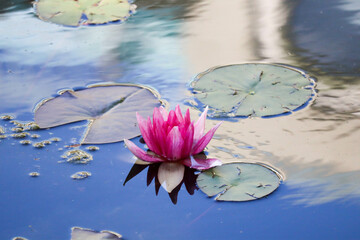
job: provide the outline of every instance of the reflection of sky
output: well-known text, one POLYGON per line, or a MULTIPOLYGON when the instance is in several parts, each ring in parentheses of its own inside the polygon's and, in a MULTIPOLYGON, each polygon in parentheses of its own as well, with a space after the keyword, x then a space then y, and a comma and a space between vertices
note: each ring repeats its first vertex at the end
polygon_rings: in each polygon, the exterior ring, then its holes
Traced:
POLYGON ((353 13, 349 16, 350 18, 350 22, 354 24, 360 25, 360 2, 357 0, 345 0, 341 1, 342 5, 339 6, 339 8, 347 11, 351 13, 353 13))
POLYGON ((360 50, 359 46, 360 38, 360 25, 354 25, 354 19, 359 19, 360 11, 357 0, 350 1, 324 0, 319 1, 307 0, 302 0, 295 10, 292 19, 292 23, 294 27, 292 31, 292 37, 296 47, 302 49, 297 51, 300 56, 305 56, 312 65, 334 74, 351 75, 355 74, 359 75, 358 70, 360 66, 360 50))
POLYGON ((99 27, 91 27, 69 28, 41 21, 28 10, 0 15, 0 60, 0 75, 1 91, 7 92, 6 96, 0 93, 0 101, 7 102, 1 108, 3 112, 24 111, 29 111, 42 99, 56 93, 59 89, 85 86, 90 83, 99 82, 125 82, 145 84, 158 90, 165 99, 177 101, 184 92, 172 91, 170 86, 185 85, 188 80, 183 73, 183 61, 180 56, 180 49, 177 43, 177 30, 179 21, 171 21, 167 18, 157 18, 156 11, 140 12, 136 20, 131 19, 125 24, 112 24, 99 27))

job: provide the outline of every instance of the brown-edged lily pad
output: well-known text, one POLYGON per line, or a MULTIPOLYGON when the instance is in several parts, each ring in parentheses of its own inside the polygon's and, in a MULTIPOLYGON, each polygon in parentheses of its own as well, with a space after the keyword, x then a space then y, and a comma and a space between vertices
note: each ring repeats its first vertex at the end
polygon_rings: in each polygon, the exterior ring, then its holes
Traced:
POLYGON ((197 181, 198 187, 206 194, 210 197, 215 196, 217 201, 249 201, 258 199, 268 195, 278 188, 281 180, 279 176, 275 171, 264 165, 251 163, 230 163, 207 170, 203 172, 198 176, 197 181))
POLYGON ((34 3, 34 5, 36 12, 40 19, 51 22, 68 26, 75 26, 91 24, 101 24, 116 21, 126 20, 135 9, 135 5, 129 3, 128 0, 39 0, 34 3))
POLYGON ((312 100, 315 95, 315 81, 304 72, 298 69, 288 66, 277 64, 271 64, 249 63, 216 67, 199 74, 191 84, 196 99, 203 104, 209 106, 209 112, 211 116, 232 117, 244 117, 253 116, 258 117, 273 116, 294 111, 304 106, 312 100))
POLYGON ((36 108, 35 113, 35 122, 42 128, 49 128, 65 124, 84 120, 88 120, 88 126, 82 141, 83 144, 96 144, 116 142, 125 139, 133 138, 141 134, 137 125, 136 112, 143 116, 147 116, 152 114, 154 108, 161 105, 158 94, 154 91, 148 88, 139 85, 123 84, 115 84, 113 85, 95 85, 78 91, 69 90, 63 91, 56 97, 42 101, 36 108))

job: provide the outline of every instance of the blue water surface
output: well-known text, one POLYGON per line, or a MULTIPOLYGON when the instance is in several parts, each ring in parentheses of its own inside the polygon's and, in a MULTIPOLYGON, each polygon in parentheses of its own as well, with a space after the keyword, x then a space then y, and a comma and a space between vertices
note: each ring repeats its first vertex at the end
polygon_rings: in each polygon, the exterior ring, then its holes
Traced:
MULTIPOLYGON (((90 84, 107 82, 144 84, 158 91, 171 107, 193 101, 187 84, 199 73, 216 64, 240 62, 280 62, 300 67, 314 75, 321 76, 318 80, 319 87, 325 89, 357 89, 360 77, 358 46, 360 38, 359 21, 354 17, 360 14, 358 0, 274 1, 276 15, 269 13, 266 1, 228 1, 229 6, 239 4, 238 8, 228 8, 218 1, 146 1, 133 2, 138 5, 137 13, 126 22, 87 27, 69 28, 40 20, 33 12, 31 1, 13 1, 0 3, 0 115, 11 114, 16 120, 26 122, 33 121, 33 110, 39 102, 56 94, 60 90, 86 86, 90 84), (242 52, 232 51, 225 39, 235 38, 239 23, 234 20, 222 26, 222 15, 237 16, 249 21, 240 38, 255 37, 248 43, 238 43, 242 52), (272 50, 281 45, 281 56, 268 50, 267 37, 260 34, 262 28, 256 23, 263 19, 275 28, 284 41, 278 44, 275 36, 272 50), (209 29, 197 28, 211 21, 219 17, 218 24, 209 29), (216 34, 225 28, 230 29, 226 37, 216 34), (224 55, 213 56, 212 52, 221 49, 224 55), (201 45, 209 47, 205 52, 197 51, 201 45), (254 20, 261 10, 267 13, 254 20), (221 7, 229 12, 218 12, 221 7), (341 34, 336 33, 341 28, 341 34)), ((99 145, 100 150, 91 153, 95 159, 86 165, 66 164, 61 157, 69 145, 80 143, 87 122, 81 122, 33 132, 40 135, 39 139, 26 138, 34 142, 58 137, 62 140, 40 149, 23 145, 10 136, 0 141, 0 239, 11 239, 17 235, 32 240, 70 240, 71 227, 77 226, 97 230, 110 230, 120 233, 128 240, 149 240, 282 239, 360 239, 360 210, 358 185, 360 181, 359 169, 333 171, 337 166, 333 168, 313 162, 296 165, 297 170, 287 172, 285 166, 282 170, 287 177, 277 190, 266 198, 249 202, 218 202, 208 197, 199 190, 192 196, 182 187, 178 195, 177 204, 173 204, 163 188, 156 197, 154 182, 146 187, 146 170, 122 186, 132 166, 133 156, 124 146, 123 142, 99 145), (77 171, 90 171, 92 176, 83 180, 74 180, 69 177, 77 171), (40 177, 29 177, 29 172, 40 172, 40 177)), ((321 122, 358 122, 360 106, 352 103, 352 111, 342 112, 331 106, 310 108, 326 115, 314 120, 321 122)), ((262 143, 253 146, 242 140, 241 151, 256 151, 262 143)), ((0 120, 0 124, 9 135, 13 126, 9 121, 0 120)), ((353 156, 354 162, 358 161, 357 149, 346 153, 353 156)), ((357 136, 357 128, 347 135, 336 138, 357 136)), ((232 154, 234 158, 245 158, 240 152, 232 154)), ((279 152, 265 153, 275 157, 279 152)), ((298 112, 310 111, 308 107, 298 112)), ((221 146, 218 151, 229 148, 221 146)), ((86 151, 86 145, 79 148, 86 151)))

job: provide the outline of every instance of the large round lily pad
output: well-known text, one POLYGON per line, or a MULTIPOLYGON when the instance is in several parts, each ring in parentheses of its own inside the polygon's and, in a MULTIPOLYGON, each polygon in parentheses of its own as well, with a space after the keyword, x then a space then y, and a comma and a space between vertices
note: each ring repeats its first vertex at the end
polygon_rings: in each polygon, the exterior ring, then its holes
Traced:
POLYGON ((69 26, 75 26, 91 24, 100 24, 127 19, 135 8, 135 5, 130 4, 127 0, 39 0, 34 3, 34 5, 37 14, 41 20, 69 26))
POLYGON ((253 116, 261 117, 278 115, 284 113, 293 111, 307 104, 315 95, 314 87, 315 85, 314 80, 305 73, 297 69, 287 66, 276 64, 237 64, 212 68, 205 72, 199 74, 191 84, 196 99, 205 105, 209 106, 213 116, 229 117, 238 116, 244 117, 253 116))
POLYGON ((87 144, 95 144, 115 142, 125 139, 129 139, 141 135, 137 125, 136 112, 143 116, 148 116, 152 114, 154 108, 161 105, 158 94, 155 92, 143 86, 126 84, 116 84, 112 85, 95 85, 78 91, 69 90, 63 91, 56 97, 42 101, 36 108, 35 113, 35 122, 42 128, 48 128, 83 120, 90 120, 82 143, 87 144))
POLYGON ((219 201, 249 201, 258 199, 268 195, 278 188, 280 181, 279 175, 272 170, 264 165, 249 163, 230 163, 210 169, 200 173, 197 179, 197 185, 202 191, 210 197, 217 195, 215 199, 219 201))

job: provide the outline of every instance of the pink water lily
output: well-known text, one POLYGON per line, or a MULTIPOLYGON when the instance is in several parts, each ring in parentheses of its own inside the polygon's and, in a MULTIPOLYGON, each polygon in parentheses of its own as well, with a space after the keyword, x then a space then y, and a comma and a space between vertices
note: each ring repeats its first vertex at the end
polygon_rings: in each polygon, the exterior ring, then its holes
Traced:
POLYGON ((215 132, 221 123, 219 123, 205 134, 205 122, 208 109, 207 107, 196 123, 191 122, 189 109, 188 108, 184 117, 182 114, 179 105, 177 105, 175 111, 173 109, 168 113, 163 107, 155 108, 153 114, 153 122, 149 117, 145 119, 137 113, 137 120, 143 139, 151 152, 146 152, 130 141, 125 139, 125 144, 136 157, 144 161, 153 163, 156 162, 176 162, 200 170, 208 169, 212 167, 221 165, 221 161, 215 158, 205 159, 196 155, 203 151, 212 138, 215 132))

